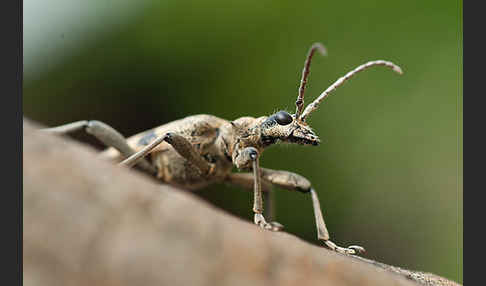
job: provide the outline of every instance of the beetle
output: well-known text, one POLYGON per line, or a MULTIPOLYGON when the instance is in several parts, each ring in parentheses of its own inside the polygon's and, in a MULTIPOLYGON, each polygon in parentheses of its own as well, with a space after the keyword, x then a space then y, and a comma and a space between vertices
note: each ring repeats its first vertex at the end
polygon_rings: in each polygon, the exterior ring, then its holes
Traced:
POLYGON ((326 48, 320 43, 314 43, 309 49, 304 65, 296 102, 296 112, 292 114, 282 110, 268 116, 254 117, 244 116, 231 121, 205 114, 189 116, 132 136, 126 139, 117 131, 105 123, 96 120, 76 122, 42 130, 50 133, 61 134, 83 129, 104 143, 109 148, 102 152, 102 156, 118 161, 120 165, 131 167, 136 165, 143 170, 153 175, 162 182, 190 190, 197 190, 218 182, 225 182, 254 191, 253 205, 254 223, 263 229, 277 231, 283 229, 282 225, 264 217, 264 194, 268 194, 271 186, 310 194, 312 202, 318 239, 332 250, 346 254, 358 254, 366 251, 363 247, 355 245, 347 247, 341 247, 332 242, 324 221, 317 193, 308 179, 293 172, 263 168, 259 166, 259 157, 266 148, 280 142, 285 143, 316 146, 320 143, 319 138, 308 124, 306 120, 309 116, 330 93, 356 74, 373 66, 385 66, 402 75, 402 69, 392 62, 381 60, 369 61, 352 70, 337 80, 304 109, 304 95, 312 58, 317 50, 323 55, 327 54, 326 48), (240 170, 251 172, 232 172, 233 166, 240 170))

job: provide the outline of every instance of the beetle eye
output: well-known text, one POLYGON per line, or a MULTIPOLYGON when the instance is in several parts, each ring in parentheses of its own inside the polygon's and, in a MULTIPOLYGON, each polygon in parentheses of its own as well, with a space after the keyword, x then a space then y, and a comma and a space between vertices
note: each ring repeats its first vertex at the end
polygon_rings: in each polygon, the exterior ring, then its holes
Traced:
POLYGON ((280 111, 275 114, 275 119, 279 125, 286 125, 290 124, 293 120, 292 116, 288 113, 284 111, 280 111))

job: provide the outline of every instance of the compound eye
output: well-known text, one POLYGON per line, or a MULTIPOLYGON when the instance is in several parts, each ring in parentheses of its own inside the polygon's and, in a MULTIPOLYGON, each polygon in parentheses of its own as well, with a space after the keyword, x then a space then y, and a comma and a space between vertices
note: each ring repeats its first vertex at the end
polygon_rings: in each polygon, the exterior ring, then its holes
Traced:
POLYGON ((293 120, 292 116, 288 113, 284 111, 280 111, 275 114, 275 119, 279 125, 286 125, 290 124, 293 120))

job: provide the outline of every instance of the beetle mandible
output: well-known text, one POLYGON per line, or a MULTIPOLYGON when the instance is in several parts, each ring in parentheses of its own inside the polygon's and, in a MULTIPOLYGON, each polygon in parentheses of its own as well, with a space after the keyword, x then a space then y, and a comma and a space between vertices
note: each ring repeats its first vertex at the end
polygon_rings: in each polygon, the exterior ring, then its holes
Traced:
POLYGON ((337 80, 304 109, 304 94, 312 58, 317 50, 323 55, 327 54, 325 47, 320 43, 314 43, 309 50, 305 62, 297 98, 295 115, 281 110, 269 116, 253 117, 243 117, 230 121, 213 116, 203 114, 190 116, 160 126, 125 139, 121 134, 107 124, 96 120, 76 122, 42 130, 50 133, 61 134, 83 129, 110 147, 101 154, 118 161, 120 165, 131 167, 136 165, 143 170, 150 173, 163 182, 190 190, 196 190, 217 182, 225 182, 254 191, 253 211, 255 224, 266 230, 279 231, 284 226, 264 216, 263 194, 268 192, 272 185, 282 188, 310 194, 313 206, 318 239, 331 249, 343 254, 356 254, 364 252, 364 248, 360 246, 341 247, 332 242, 325 224, 317 195, 309 180, 298 174, 286 171, 263 168, 259 166, 259 158, 265 148, 280 142, 315 146, 320 144, 319 138, 305 121, 308 117, 331 92, 358 73, 373 66, 385 66, 402 75, 401 68, 391 62, 382 60, 370 61, 357 67, 337 80), (248 173, 232 172, 233 165, 240 170, 253 171, 248 173))

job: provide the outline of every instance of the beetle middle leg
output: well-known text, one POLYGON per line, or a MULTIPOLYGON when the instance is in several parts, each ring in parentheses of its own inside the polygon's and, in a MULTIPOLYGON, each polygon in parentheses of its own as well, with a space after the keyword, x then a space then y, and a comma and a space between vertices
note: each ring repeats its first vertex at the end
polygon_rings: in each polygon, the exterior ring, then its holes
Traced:
POLYGON ((213 173, 214 169, 214 165, 208 162, 197 152, 189 141, 184 137, 176 133, 169 132, 157 138, 148 145, 138 152, 132 155, 128 158, 121 162, 120 165, 124 165, 130 167, 136 164, 146 156, 152 150, 159 145, 164 141, 170 144, 180 155, 193 164, 200 170, 203 175, 207 176, 213 173))

